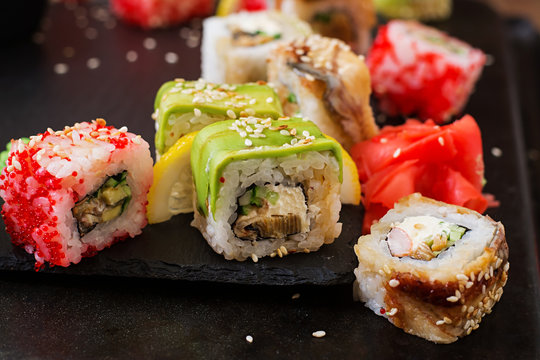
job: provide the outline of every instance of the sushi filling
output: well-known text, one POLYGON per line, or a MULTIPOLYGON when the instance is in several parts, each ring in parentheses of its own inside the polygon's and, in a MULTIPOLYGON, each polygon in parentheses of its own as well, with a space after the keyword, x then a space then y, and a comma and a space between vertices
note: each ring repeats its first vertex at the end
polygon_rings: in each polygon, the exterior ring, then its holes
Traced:
POLYGON ((451 223, 443 221, 441 219, 431 216, 413 216, 405 219, 401 222, 393 225, 387 237, 388 247, 393 257, 410 257, 415 259, 428 261, 436 257, 442 252, 455 244, 455 242, 461 239, 468 229, 464 227, 451 223))
POLYGON ((98 224, 107 222, 113 220, 121 215, 127 206, 131 198, 131 190, 127 182, 127 170, 108 178, 100 188, 80 201, 73 207, 72 212, 74 217, 77 221, 78 230, 81 237, 87 234, 95 228, 98 224))
POLYGON ((272 22, 266 21, 261 22, 247 22, 240 25, 229 26, 232 36, 232 45, 242 47, 250 47, 264 44, 280 39, 282 35, 278 26, 272 22))
POLYGON ((233 226, 233 231, 238 238, 251 241, 262 240, 283 239, 290 235, 309 232, 309 222, 307 214, 307 208, 305 196, 301 186, 295 186, 273 185, 267 184, 263 186, 252 186, 238 200, 239 208, 238 217, 233 226))

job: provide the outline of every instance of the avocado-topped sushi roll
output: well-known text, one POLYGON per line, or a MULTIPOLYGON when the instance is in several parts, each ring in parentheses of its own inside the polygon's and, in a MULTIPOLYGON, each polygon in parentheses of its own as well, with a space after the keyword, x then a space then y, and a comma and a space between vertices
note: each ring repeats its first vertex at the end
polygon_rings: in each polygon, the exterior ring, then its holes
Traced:
POLYGON ((269 58, 269 80, 274 86, 281 100, 285 114, 289 116, 300 114, 314 122, 322 131, 338 140, 347 150, 354 144, 369 139, 378 133, 378 129, 375 123, 370 105, 371 83, 368 69, 363 60, 351 51, 349 46, 337 39, 314 35, 278 45, 269 58))
POLYGON ((235 119, 242 116, 253 116, 277 118, 283 115, 279 99, 273 89, 263 83, 251 83, 238 85, 218 84, 209 83, 201 79, 197 81, 186 81, 182 79, 177 79, 163 84, 157 93, 154 106, 155 110, 153 117, 156 122, 155 148, 158 156, 163 154, 181 137, 190 132, 196 131, 211 123, 227 119, 235 119))
POLYGON ((107 125, 102 118, 90 123, 79 123, 56 132, 51 129, 43 133, 31 137, 27 145, 21 140, 13 141, 8 159, 0 177, 0 195, 5 201, 2 210, 3 219, 14 244, 23 247, 29 253, 34 254, 37 268, 47 261, 51 265, 67 266, 80 261, 82 257, 90 256, 120 240, 137 235, 146 224, 145 210, 148 190, 152 182, 152 161, 148 144, 139 136, 128 132, 126 126, 119 129, 107 125))
POLYGON ((355 52, 362 54, 366 54, 371 42, 371 29, 376 23, 375 11, 374 7, 373 0, 335 0, 331 1, 319 0, 277 0, 276 5, 282 12, 293 15, 309 23, 315 33, 325 36, 339 39, 350 45, 355 52))
POLYGON ((377 12, 389 18, 406 19, 413 19, 423 21, 430 21, 443 20, 447 18, 451 15, 452 5, 452 0, 374 0, 375 5, 377 12))
POLYGON ((266 60, 271 49, 277 44, 284 41, 289 41, 294 38, 311 34, 311 30, 308 24, 293 16, 275 11, 259 11, 257 12, 242 12, 223 17, 211 17, 204 20, 203 25, 203 40, 201 48, 202 54, 202 78, 208 81, 219 83, 243 83, 253 81, 266 80, 267 73, 266 60))
POLYGON ((371 226, 371 234, 360 237, 354 249, 360 263, 355 272, 357 282, 355 290, 359 298, 371 309, 408 333, 439 343, 451 343, 477 329, 482 319, 501 298, 508 276, 508 249, 503 225, 472 210, 429 199, 415 193, 402 199, 377 223, 371 226))
POLYGON ((370 70, 372 87, 375 95, 378 99, 381 110, 392 116, 399 115, 416 116, 422 120, 432 119, 438 123, 443 123, 462 111, 482 71, 485 61, 485 56, 483 52, 434 28, 412 21, 393 20, 384 26, 380 27, 376 38, 367 58, 367 63, 370 70))
POLYGON ((281 256, 296 252, 308 252, 317 250, 324 244, 332 243, 341 232, 341 225, 338 221, 340 208, 340 190, 342 175, 342 153, 338 143, 325 137, 313 123, 299 118, 285 118, 277 120, 249 117, 211 124, 200 131, 193 141, 191 160, 196 197, 194 226, 198 228, 212 248, 227 259, 244 260, 249 257, 255 261, 264 256, 281 256))

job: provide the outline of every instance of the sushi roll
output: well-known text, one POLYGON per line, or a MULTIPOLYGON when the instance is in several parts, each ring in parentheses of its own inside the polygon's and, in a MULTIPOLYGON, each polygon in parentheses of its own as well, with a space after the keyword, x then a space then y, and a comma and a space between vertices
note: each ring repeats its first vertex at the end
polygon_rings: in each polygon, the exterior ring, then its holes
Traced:
POLYGON ((442 123, 461 112, 474 87, 482 71, 486 58, 483 52, 436 29, 411 21, 394 20, 380 28, 367 59, 373 90, 380 103, 381 110, 390 115, 415 115, 422 120, 431 119, 438 123, 442 123))
POLYGON ((199 130, 211 123, 227 119, 234 119, 241 116, 254 116, 278 118, 282 115, 282 109, 278 98, 273 89, 263 83, 256 84, 254 83, 238 85, 217 84, 209 83, 201 79, 197 81, 186 81, 182 79, 178 79, 164 83, 157 93, 154 106, 155 110, 153 117, 156 122, 155 148, 158 158, 166 152, 176 141, 187 133, 199 130))
POLYGON ((374 0, 375 5, 377 12, 388 18, 409 19, 413 19, 423 21, 437 21, 446 19, 451 16, 452 6, 452 0, 374 0))
POLYGON ((355 52, 362 54, 366 53, 371 43, 371 30, 376 23, 375 8, 372 0, 336 0, 332 1, 318 0, 276 0, 276 7, 285 13, 294 15, 303 20, 309 23, 315 33, 328 37, 340 39, 352 47, 355 52))
POLYGON ((82 257, 90 256, 120 240, 137 235, 146 224, 145 210, 148 190, 152 182, 152 162, 148 144, 139 136, 128 132, 125 127, 118 129, 107 125, 102 118, 91 123, 83 122, 56 132, 51 129, 43 133, 31 137, 28 145, 19 140, 13 142, 6 165, 0 176, 0 195, 4 201, 2 213, 6 228, 14 244, 22 247, 29 253, 34 254, 37 269, 46 262, 52 265, 66 266, 80 262, 82 257))
POLYGON ((243 12, 223 17, 211 17, 204 20, 203 25, 203 39, 201 48, 202 54, 202 76, 205 80, 217 83, 241 83, 265 80, 267 75, 266 60, 271 49, 277 44, 283 41, 288 41, 299 36, 305 36, 311 34, 311 30, 308 24, 294 17, 275 11, 252 12, 254 13, 243 12))
POLYGON ((335 141, 325 137, 313 123, 299 118, 285 118, 277 120, 248 117, 211 124, 201 130, 194 139, 191 154, 191 164, 196 194, 193 226, 199 229, 211 247, 227 259, 245 260, 250 257, 255 262, 263 256, 282 256, 296 252, 308 252, 317 250, 324 244, 332 243, 342 230, 338 222, 340 209, 340 189, 342 177, 342 155, 340 145, 335 141))
POLYGON ((371 234, 360 237, 354 248, 359 264, 355 272, 357 282, 355 289, 357 297, 378 315, 385 317, 392 323, 406 332, 439 343, 451 343, 477 329, 483 317, 491 312, 494 305, 499 301, 508 278, 508 249, 503 225, 472 210, 422 197, 418 192, 401 199, 378 223, 371 226, 371 234))
POLYGON ((371 86, 369 72, 363 60, 353 53, 348 45, 339 40, 313 35, 282 44, 275 49, 270 56, 268 68, 269 80, 274 86, 281 100, 285 114, 289 116, 300 114, 316 123, 322 131, 338 140, 347 150, 354 144, 369 139, 378 133, 378 128, 375 123, 370 105, 371 86))

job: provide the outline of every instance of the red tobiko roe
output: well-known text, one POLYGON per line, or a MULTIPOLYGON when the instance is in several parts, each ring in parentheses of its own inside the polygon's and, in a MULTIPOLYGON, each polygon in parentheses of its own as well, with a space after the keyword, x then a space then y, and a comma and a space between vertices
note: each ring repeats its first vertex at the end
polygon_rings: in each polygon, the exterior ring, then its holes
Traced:
POLYGON ((242 0, 241 3, 241 8, 242 10, 253 11, 259 11, 266 10, 267 8, 266 0, 242 0))
POLYGON ((357 166, 363 193, 362 203, 365 209, 363 233, 369 233, 370 225, 379 219, 402 197, 419 191, 424 196, 448 203, 466 207, 482 213, 490 205, 496 205, 492 200, 488 202, 489 196, 483 195, 481 191, 485 181, 481 134, 480 130, 473 117, 467 115, 447 126, 437 126, 430 119, 424 123, 414 120, 408 120, 403 126, 385 126, 378 135, 369 140, 356 144, 351 150, 351 155, 357 166))

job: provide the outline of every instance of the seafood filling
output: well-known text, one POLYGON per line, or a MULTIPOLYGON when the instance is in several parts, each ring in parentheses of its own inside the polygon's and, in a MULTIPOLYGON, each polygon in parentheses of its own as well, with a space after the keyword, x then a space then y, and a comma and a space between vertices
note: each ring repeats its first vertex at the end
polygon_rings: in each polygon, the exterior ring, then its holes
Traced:
POLYGON ((233 226, 233 231, 238 238, 251 241, 260 240, 283 239, 290 235, 309 232, 309 222, 307 214, 307 207, 304 192, 300 186, 288 186, 267 184, 263 186, 254 186, 248 189, 245 194, 238 199, 239 209, 238 217, 233 226))
POLYGON ((405 219, 401 222, 393 225, 387 237, 388 246, 392 256, 399 257, 409 257, 420 260, 430 260, 437 256, 443 251, 455 244, 455 242, 462 238, 468 229, 458 225, 443 221, 441 219, 431 216, 413 216, 405 219))
POLYGON ((100 188, 92 194, 87 196, 76 204, 72 210, 73 215, 77 221, 78 230, 81 238, 95 228, 98 224, 110 221, 120 216, 127 206, 131 198, 131 191, 126 179, 127 175, 127 171, 123 172, 108 178, 100 188))

